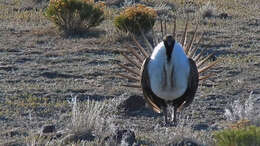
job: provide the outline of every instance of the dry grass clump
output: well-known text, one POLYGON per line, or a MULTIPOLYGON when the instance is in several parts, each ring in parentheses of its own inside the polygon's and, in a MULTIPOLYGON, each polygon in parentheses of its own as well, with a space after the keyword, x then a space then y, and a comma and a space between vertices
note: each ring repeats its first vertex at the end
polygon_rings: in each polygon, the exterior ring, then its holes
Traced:
POLYGON ((104 120, 103 116, 105 115, 105 111, 107 102, 106 101, 100 102, 88 100, 87 102, 81 103, 78 102, 76 97, 73 97, 70 103, 72 107, 71 120, 69 124, 64 128, 62 130, 55 133, 45 134, 36 134, 33 131, 26 139, 26 143, 29 145, 47 145, 51 146, 58 145, 68 145, 72 144, 89 145, 102 145, 106 136, 111 134, 110 127, 106 125, 109 121, 108 119, 104 120))
POLYGON ((150 8, 140 4, 138 4, 136 5, 127 7, 119 14, 121 15, 116 16, 114 20, 114 23, 117 29, 118 29, 125 32, 130 32, 136 34, 141 34, 140 30, 144 31, 142 32, 147 32, 151 30, 153 27, 156 20, 157 15, 156 11, 152 8, 150 8))
POLYGON ((251 92, 248 98, 247 97, 244 101, 240 100, 235 100, 231 105, 231 106, 225 109, 225 115, 227 119, 228 120, 234 123, 237 123, 237 121, 249 120, 251 125, 252 124, 258 126, 259 126, 260 121, 259 110, 260 112, 259 103, 260 105, 259 101, 260 97, 253 95, 253 92, 251 92))
POLYGON ((92 27, 99 25, 104 19, 104 7, 105 7, 104 3, 99 2, 97 3, 91 0, 51 0, 46 10, 45 15, 45 16, 58 26, 59 28, 67 34, 71 34, 78 33, 84 30, 87 30, 92 27))
POLYGON ((63 139, 63 143, 67 144, 68 143, 75 142, 83 140, 87 141, 91 141, 95 139, 94 135, 98 135, 101 133, 105 135, 103 131, 105 127, 106 122, 100 115, 104 112, 104 108, 106 104, 105 100, 101 103, 89 100, 86 105, 79 105, 76 98, 73 98, 71 103, 72 103, 72 120, 68 127, 69 127, 70 131, 68 135, 63 139))

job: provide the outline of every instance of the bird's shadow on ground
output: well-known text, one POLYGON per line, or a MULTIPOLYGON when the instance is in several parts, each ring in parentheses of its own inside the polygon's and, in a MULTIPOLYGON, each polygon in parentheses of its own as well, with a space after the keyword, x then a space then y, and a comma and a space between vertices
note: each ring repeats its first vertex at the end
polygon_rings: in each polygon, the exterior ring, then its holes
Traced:
POLYGON ((117 107, 118 112, 125 116, 132 116, 137 117, 141 116, 150 117, 158 117, 163 115, 158 113, 157 113, 152 110, 152 109, 147 106, 146 107, 146 102, 143 98, 143 97, 136 95, 135 95, 128 97, 128 98, 120 103, 117 107))

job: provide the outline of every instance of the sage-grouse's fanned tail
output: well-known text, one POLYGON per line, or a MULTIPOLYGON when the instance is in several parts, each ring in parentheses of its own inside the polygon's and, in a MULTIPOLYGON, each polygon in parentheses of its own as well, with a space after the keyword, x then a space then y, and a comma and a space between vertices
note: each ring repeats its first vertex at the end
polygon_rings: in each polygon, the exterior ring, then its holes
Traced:
MULTIPOLYGON (((185 30, 184 28, 184 33, 183 33, 181 38, 182 38, 180 42, 181 44, 184 48, 185 49, 187 38, 188 25, 189 23, 188 19, 186 19, 185 30)), ((185 53, 186 53, 186 52, 185 51, 185 53)))
MULTIPOLYGON (((177 39, 177 23, 176 18, 173 23, 172 35, 182 45, 187 56, 195 61, 198 69, 199 75, 199 80, 201 81, 210 78, 216 74, 207 72, 215 66, 221 59, 217 59, 216 61, 210 62, 210 58, 214 55, 213 53, 205 55, 207 50, 205 48, 201 49, 197 46, 202 42, 203 38, 204 32, 199 33, 199 23, 197 23, 193 32, 189 32, 190 24, 188 18, 185 22, 184 29, 179 41, 177 39)), ((141 29, 141 34, 145 43, 145 45, 139 43, 137 39, 134 34, 130 34, 135 44, 135 47, 129 45, 126 47, 126 51, 119 50, 120 54, 124 59, 117 65, 126 71, 126 72, 120 74, 116 74, 117 77, 123 78, 128 80, 128 84, 122 85, 131 88, 141 88, 140 83, 140 71, 144 60, 151 55, 152 51, 153 51, 154 45, 150 43, 142 30, 141 29)), ((163 36, 167 34, 167 28, 166 21, 160 21, 161 31, 161 35, 163 36)), ((152 31, 153 38, 156 46, 159 43, 157 38, 161 38, 156 36, 154 31, 152 31)))
POLYGON ((129 45, 126 47, 127 51, 124 51, 118 50, 123 58, 125 59, 120 61, 124 63, 118 63, 118 66, 126 71, 124 74, 116 74, 117 77, 121 78, 126 79, 129 81, 128 83, 123 85, 124 86, 132 88, 141 88, 140 83, 140 71, 143 61, 148 57, 149 57, 152 52, 153 47, 152 46, 149 42, 147 38, 145 36, 143 32, 141 32, 141 33, 144 38, 144 40, 147 44, 148 47, 149 45, 150 50, 144 48, 137 40, 135 36, 136 35, 130 34, 132 38, 135 43, 136 47, 132 47, 129 45))
POLYGON ((219 59, 213 62, 209 62, 209 61, 214 54, 215 53, 204 55, 207 50, 205 48, 201 49, 199 53, 197 53, 199 48, 198 47, 201 42, 203 39, 204 32, 203 32, 199 35, 198 33, 199 23, 197 23, 195 29, 193 33, 190 37, 189 40, 191 41, 188 43, 185 42, 188 40, 188 36, 189 22, 187 19, 185 26, 184 31, 181 38, 182 38, 180 42, 183 47, 185 52, 187 56, 195 61, 199 72, 199 80, 203 80, 208 79, 208 78, 213 76, 215 74, 211 73, 207 73, 206 71, 207 71, 215 66, 221 60, 219 59), (197 44, 195 48, 194 45, 194 44, 197 44))

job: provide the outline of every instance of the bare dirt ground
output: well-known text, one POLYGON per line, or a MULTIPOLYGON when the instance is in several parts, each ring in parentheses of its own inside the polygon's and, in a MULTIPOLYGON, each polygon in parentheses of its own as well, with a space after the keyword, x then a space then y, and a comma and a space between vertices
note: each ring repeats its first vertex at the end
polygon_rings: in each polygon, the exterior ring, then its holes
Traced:
MULTIPOLYGON (((116 49, 121 47, 121 43, 127 43, 127 39, 121 41, 115 32, 108 32, 113 25, 107 21, 88 33, 80 36, 63 37, 42 14, 43 4, 32 5, 38 9, 31 9, 30 4, 14 0, 0 0, 0 118, 0 144, 10 144, 24 145, 30 143, 25 139, 40 130, 43 125, 54 124, 58 130, 65 130, 67 124, 71 122, 71 111, 72 107, 69 101, 75 96, 82 104, 91 100, 98 102, 107 102, 108 106, 106 116, 111 120, 110 124, 122 128, 130 129, 135 132, 136 136, 140 143, 144 144, 169 143, 173 135, 180 135, 198 139, 198 141, 207 145, 207 135, 213 130, 220 129, 226 125, 225 109, 236 99, 246 100, 252 90, 254 95, 260 94, 260 5, 259 1, 239 1, 234 7, 230 6, 225 12, 230 17, 226 18, 214 17, 206 18, 200 26, 206 30, 205 41, 201 46, 216 51, 215 57, 223 60, 211 71, 216 73, 215 77, 201 83, 194 102, 180 116, 180 126, 167 128, 160 125, 163 119, 162 115, 156 114, 149 109, 138 110, 128 114, 123 114, 115 107, 131 96, 142 96, 141 91, 134 89, 128 89, 122 86, 126 81, 111 76, 112 73, 123 72, 115 65, 119 55, 116 49), (203 141, 202 134, 206 135, 203 141)), ((222 13, 222 9, 218 9, 216 16, 222 13)))

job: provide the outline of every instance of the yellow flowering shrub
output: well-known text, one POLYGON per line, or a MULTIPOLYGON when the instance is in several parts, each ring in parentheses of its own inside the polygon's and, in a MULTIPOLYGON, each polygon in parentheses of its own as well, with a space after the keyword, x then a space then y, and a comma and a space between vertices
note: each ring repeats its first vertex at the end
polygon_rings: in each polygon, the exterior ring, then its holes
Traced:
POLYGON ((53 22, 62 30, 66 33, 78 33, 83 30, 87 30, 92 27, 99 25, 104 19, 104 10, 105 6, 104 3, 100 2, 95 3, 94 0, 50 0, 49 4, 45 12, 45 16, 53 22))
POLYGON ((140 28, 143 32, 147 32, 152 29, 156 20, 157 15, 156 11, 152 8, 150 8, 140 4, 136 4, 138 5, 131 6, 124 9, 119 15, 115 17, 114 22, 115 26, 120 30, 126 32, 130 32, 136 34, 140 34, 140 28))

